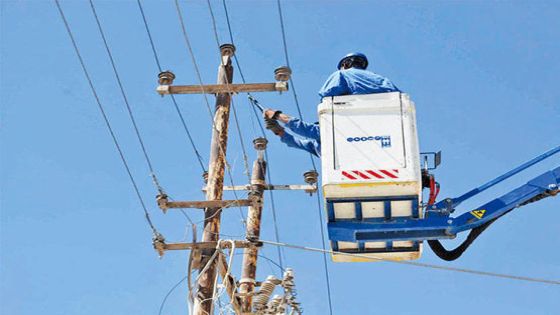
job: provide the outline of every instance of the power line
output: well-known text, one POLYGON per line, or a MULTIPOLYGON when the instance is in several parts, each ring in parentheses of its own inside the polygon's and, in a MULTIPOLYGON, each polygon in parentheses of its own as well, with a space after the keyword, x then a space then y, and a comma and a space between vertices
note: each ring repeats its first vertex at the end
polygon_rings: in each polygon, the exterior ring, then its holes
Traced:
MULTIPOLYGON (((272 212, 274 228, 275 236, 275 240, 279 242, 279 233, 276 215, 276 210, 273 191, 269 190, 271 212, 272 212)), ((230 39, 231 43, 234 44, 234 39, 226 1, 222 0, 223 5, 230 39)), ((255 116, 263 137, 266 139, 266 134, 259 116, 254 106, 250 106, 255 116)), ((243 83, 246 83, 245 77, 244 77, 241 66, 238 59, 236 55, 234 55, 234 59, 239 70, 240 75, 243 83)), ((278 256, 278 261, 280 265, 283 269, 282 249, 278 248, 277 252, 278 256)), ((266 174, 268 183, 272 183, 271 177, 271 168, 269 163, 268 170, 266 174)), ((269 150, 265 149, 265 157, 267 161, 270 161, 268 157, 268 151, 269 150)), ((247 93, 250 103, 251 101, 252 95, 249 93, 247 93)))
POLYGON ((69 24, 66 18, 58 0, 54 0, 71 41, 76 54, 79 60, 82 69, 90 87, 107 128, 109 132, 130 180, 135 192, 142 207, 146 220, 155 236, 160 234, 155 227, 151 219, 137 185, 132 174, 123 152, 120 146, 100 100, 94 86, 90 76, 73 35, 69 24))
POLYGON ((211 0, 207 0, 207 5, 209 9, 209 12, 211 16, 211 20, 212 22, 214 35, 218 48, 220 47, 220 43, 219 36, 218 34, 216 21, 210 1, 211 0))
MULTIPOLYGON (((233 112, 234 120, 240 143, 242 151, 245 170, 245 174, 247 175, 249 183, 251 180, 251 176, 249 171, 249 167, 247 151, 245 145, 242 134, 235 105, 232 98, 231 108, 233 112)), ((215 38, 218 49, 220 48, 220 43, 215 16, 210 2, 211 1, 207 0, 208 9, 210 14, 215 38)), ((228 83, 225 84, 229 85, 228 83)), ((232 44, 233 46, 233 41, 232 44)))
MULTIPOLYGON (((184 130, 196 156, 201 168, 204 174, 206 171, 202 158, 195 144, 192 136, 184 118, 180 110, 177 102, 173 94, 171 94, 171 99, 177 114, 184 130)), ((163 71, 151 33, 147 21, 142 5, 140 0, 137 0, 137 2, 148 37, 153 55, 158 68, 159 72, 163 71)))
POLYGON ((415 266, 425 268, 442 270, 486 276, 516 280, 541 283, 556 285, 560 285, 560 281, 554 280, 505 274, 477 270, 462 268, 458 268, 438 265, 407 261, 386 260, 386 259, 372 257, 362 254, 347 253, 338 251, 327 250, 316 248, 298 245, 262 240, 258 241, 266 244, 297 249, 308 251, 324 253, 341 255, 368 259, 398 264, 415 266))
POLYGON ((156 51, 154 42, 153 41, 150 30, 148 26, 147 20, 142 6, 140 0, 136 0, 144 23, 145 29, 148 35, 153 55, 157 65, 160 72, 162 72, 162 67, 158 57, 157 51, 156 51))
MULTIPOLYGON (((282 10, 280 0, 277 0, 277 4, 281 30, 284 53, 287 67, 290 67, 289 57, 287 44, 285 28, 284 23, 282 10)), ((292 92, 298 113, 300 119, 303 120, 302 112, 300 107, 295 85, 291 76, 289 79, 290 89, 292 92)), ((311 153, 309 154, 310 160, 314 170, 317 171, 317 166, 316 168, 315 162, 311 153)))
MULTIPOLYGON (((280 23, 284 53, 287 67, 290 67, 288 48, 287 44, 286 35, 282 10, 281 4, 280 0, 277 0, 277 4, 278 12, 280 23)), ((327 286, 327 291, 329 306, 329 311, 331 315, 333 314, 330 281, 327 258, 325 253, 323 253, 323 258, 325 274, 325 279, 327 286)), ((320 223, 321 235, 322 249, 326 250, 323 222, 323 214, 321 208, 321 203, 319 193, 317 193, 317 204, 318 212, 320 223)), ((300 120, 303 120, 303 117, 296 91, 295 85, 291 76, 290 77, 289 81, 291 89, 298 112, 300 120)), ((311 153, 309 155, 312 166, 315 171, 318 171, 311 153)))
POLYGON ((201 87, 203 96, 212 122, 212 126, 215 128, 213 121, 213 113, 207 96, 204 89, 204 85, 199 67, 194 54, 186 28, 183 17, 181 9, 178 0, 175 0, 175 5, 179 20, 183 37, 185 41, 192 62, 194 67, 197 78, 201 87))
MULTIPOLYGON (((329 272, 328 268, 327 253, 323 251, 323 260, 327 290, 328 299, 329 305, 329 311, 331 315, 333 314, 331 293, 330 280, 329 272)), ((316 193, 317 200, 317 204, 318 214, 320 225, 321 235, 322 249, 324 250, 326 249, 325 238, 323 219, 321 205, 320 191, 316 193)))
POLYGON ((167 293, 164 297, 160 305, 160 307, 158 313, 160 315, 164 314, 163 313, 163 309, 168 298, 176 288, 178 288, 186 279, 187 281, 188 276, 184 276, 181 280, 176 283, 167 293))
MULTIPOLYGON (((212 112, 208 98, 204 90, 204 85, 199 67, 187 32, 182 13, 178 0, 175 0, 175 5, 179 20, 183 36, 193 64, 204 98, 209 114, 210 121, 213 129, 217 131, 214 121, 213 112, 212 112)), ((226 170, 229 179, 232 186, 235 186, 229 163, 225 161, 226 166, 226 170)), ((241 207, 239 207, 239 213, 241 218, 244 226, 246 220, 241 207)), ((225 156, 226 152, 220 143, 219 148, 225 156)), ((235 191, 233 191, 234 196, 237 201, 239 199, 235 191)), ((216 37, 218 44, 219 46, 219 39, 216 37)), ((247 170, 248 173, 248 167, 247 170)))
POLYGON ((110 49, 106 38, 99 18, 95 8, 92 0, 89 1, 89 2, 105 47, 109 58, 122 96, 136 135, 140 145, 148 167, 154 183, 159 193, 163 195, 163 190, 159 183, 154 170, 153 165, 149 156, 145 145, 141 135, 137 124, 127 97, 119 74, 117 69, 116 64, 110 49))

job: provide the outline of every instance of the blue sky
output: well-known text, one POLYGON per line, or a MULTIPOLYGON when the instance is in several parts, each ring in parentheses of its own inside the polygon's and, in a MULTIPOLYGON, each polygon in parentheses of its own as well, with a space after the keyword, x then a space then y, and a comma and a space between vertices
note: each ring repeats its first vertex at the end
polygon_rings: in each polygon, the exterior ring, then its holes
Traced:
MULTIPOLYGON (((0 300, 1 314, 156 314, 167 291, 186 274, 187 252, 169 252, 161 261, 151 247, 151 233, 88 86, 53 1, 1 1, 1 205, 0 300)), ((370 56, 371 69, 390 78, 416 102, 421 150, 443 150, 443 164, 436 174, 442 186, 441 197, 456 196, 559 144, 560 21, 560 5, 554 1, 523 2, 445 1, 282 1, 292 75, 304 118, 315 122, 318 89, 345 53, 358 50, 370 56)), ((560 307, 559 287, 385 263, 329 264, 334 314, 473 314, 555 314, 560 307)), ((95 3, 131 105, 161 184, 175 200, 203 200, 201 171, 168 96, 163 99, 155 93, 157 70, 136 1, 96 1, 95 3)), ((420 262, 558 280, 560 276, 559 200, 550 198, 510 213, 486 231, 461 259, 454 262, 442 262, 426 248, 420 262)), ((161 213, 155 203, 155 192, 88 3, 82 0, 61 2, 98 92, 157 228, 171 241, 190 240, 189 224, 179 212, 161 213)), ((285 63, 276 1, 227 1, 239 60, 249 82, 270 82, 274 68, 285 63)), ((173 1, 144 1, 144 7, 163 67, 175 71, 177 84, 196 84, 197 80, 180 28, 173 1)), ((281 241, 320 248, 320 225, 315 198, 299 192, 278 192, 274 195, 281 241)), ((285 264, 295 269, 297 289, 306 314, 328 314, 321 254, 284 249, 285 264)), ((219 58, 206 1, 181 1, 185 21, 204 83, 214 83, 219 58)), ((311 168, 307 153, 288 149, 272 136, 269 153, 271 178, 275 184, 301 183, 303 172, 311 168)), ((177 97, 197 146, 207 164, 211 127, 203 97, 182 95, 177 97)), ((552 158, 461 207, 464 212, 559 164, 559 157, 552 158)), ((245 144, 260 134, 245 95, 234 98, 245 144)), ((242 150, 233 124, 227 153, 236 184, 244 183, 242 150)), ((258 93, 261 103, 297 114, 292 94, 258 93)), ((186 288, 183 284, 168 299, 163 314, 186 314, 186 288)), ((223 214, 223 234, 243 235, 238 209, 230 209, 223 214)), ((229 41, 222 1, 212 1, 221 43, 229 41)), ((271 211, 265 207, 262 239, 275 239, 271 211)), ((260 261, 259 278, 278 271, 265 261, 260 261)), ((276 260, 276 248, 265 246, 262 254, 276 260)), ((194 221, 203 218, 197 210, 188 210, 194 221)), ((241 256, 236 256, 235 274, 239 275, 241 256)), ((256 153, 248 146, 249 158, 254 159, 256 153)), ((236 68, 235 83, 241 81, 236 68)))

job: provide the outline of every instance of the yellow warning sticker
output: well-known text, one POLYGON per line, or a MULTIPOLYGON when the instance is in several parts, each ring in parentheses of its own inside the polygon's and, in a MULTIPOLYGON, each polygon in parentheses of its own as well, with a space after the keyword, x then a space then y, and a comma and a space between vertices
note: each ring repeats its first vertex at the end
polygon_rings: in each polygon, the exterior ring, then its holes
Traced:
POLYGON ((470 212, 472 215, 478 219, 481 219, 484 215, 486 211, 487 210, 481 209, 479 210, 474 210, 470 212))

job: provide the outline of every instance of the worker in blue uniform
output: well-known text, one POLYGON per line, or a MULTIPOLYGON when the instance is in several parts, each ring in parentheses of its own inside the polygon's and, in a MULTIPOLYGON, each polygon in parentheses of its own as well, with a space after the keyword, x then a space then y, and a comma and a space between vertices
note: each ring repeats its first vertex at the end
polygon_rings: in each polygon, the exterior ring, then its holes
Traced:
POLYGON ((320 97, 360 94, 368 94, 392 92, 397 92, 401 91, 388 79, 378 74, 366 70, 368 63, 367 57, 361 53, 350 53, 340 60, 338 64, 338 70, 331 74, 319 91, 320 97))
MULTIPOLYGON (((338 64, 338 71, 331 74, 319 91, 319 95, 323 97, 362 94, 370 94, 392 92, 399 92, 400 90, 387 78, 366 70, 368 63, 367 57, 361 53, 350 53, 341 59, 338 64)), ((289 146, 301 149, 309 152, 320 158, 320 140, 319 127, 318 123, 312 124, 305 122, 301 120, 284 114, 280 111, 268 109, 263 112, 267 127, 282 139, 280 140, 289 146), (297 135, 302 137, 296 137, 288 132, 278 124, 278 120, 285 124, 283 125, 297 135)))
POLYGON ((320 143, 319 123, 310 124, 297 118, 288 116, 280 111, 276 111, 271 109, 267 109, 263 112, 267 128, 280 137, 281 141, 291 147, 298 148, 309 152, 319 158, 321 153, 320 143), (284 128, 278 124, 278 120, 282 122, 284 126, 294 133, 301 137, 296 137, 290 133, 286 132, 284 128))

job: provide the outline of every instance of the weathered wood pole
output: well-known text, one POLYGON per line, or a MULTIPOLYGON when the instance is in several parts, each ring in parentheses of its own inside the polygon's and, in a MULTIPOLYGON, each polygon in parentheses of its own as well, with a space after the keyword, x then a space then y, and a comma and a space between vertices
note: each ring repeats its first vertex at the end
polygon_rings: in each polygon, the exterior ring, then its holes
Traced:
MULTIPOLYGON (((250 313, 252 310, 252 294, 254 291, 257 265, 258 251, 258 247, 251 247, 244 250, 242 266, 242 276, 240 280, 239 292, 241 297, 241 307, 243 312, 250 313)), ((267 140, 264 138, 258 138, 253 141, 254 146, 258 153, 258 157, 253 165, 251 181, 251 198, 262 200, 265 184, 266 162, 264 159, 264 151, 266 148, 267 140)), ((262 210, 262 201, 252 205, 248 208, 246 232, 246 238, 250 241, 257 241, 260 237, 260 233, 262 210)))
MULTIPOLYGON (((231 97, 231 93, 218 93, 216 96, 214 124, 212 132, 207 189, 206 194, 206 200, 222 200, 224 175, 226 164, 226 155, 231 97)), ((216 275, 216 268, 218 259, 214 259, 210 264, 206 271, 202 274, 197 282, 197 291, 195 297, 193 311, 195 315, 206 315, 213 314, 213 299, 214 283, 216 275)), ((205 215, 204 229, 202 237, 202 242, 214 242, 219 240, 221 208, 205 208, 205 215)), ((234 46, 230 44, 222 44, 220 48, 222 63, 219 67, 217 82, 219 84, 231 84, 233 76, 233 68, 231 64, 231 58, 234 54, 235 50, 234 46)), ((204 249, 201 253, 202 257, 201 266, 205 266, 216 249, 204 249)))

